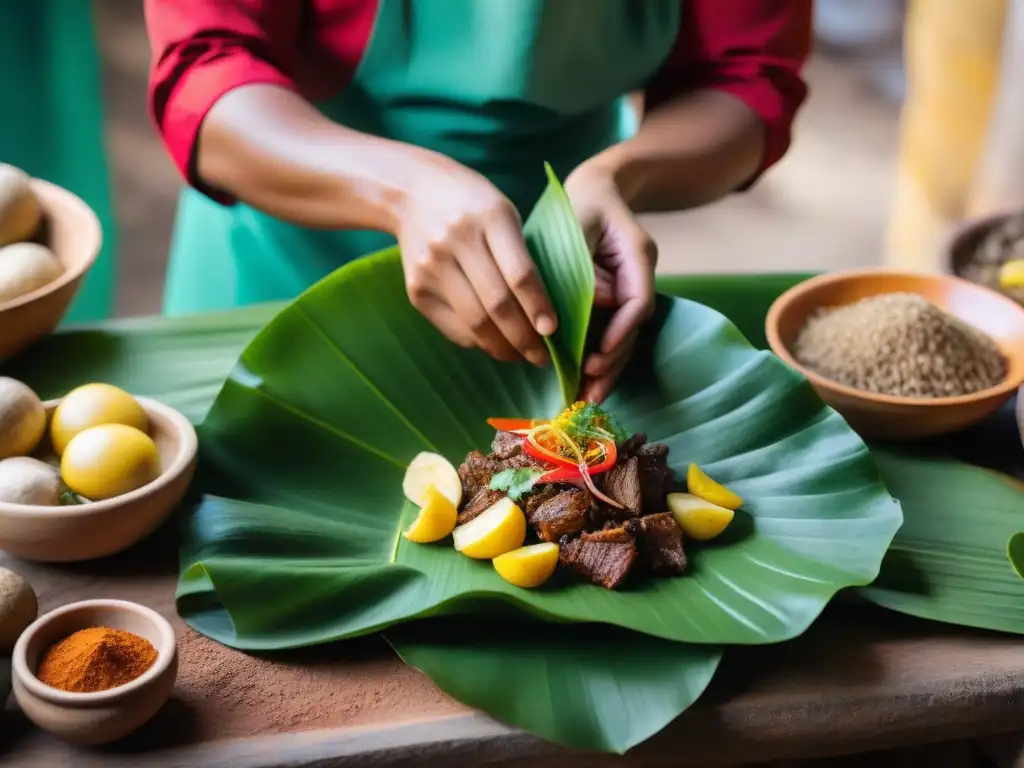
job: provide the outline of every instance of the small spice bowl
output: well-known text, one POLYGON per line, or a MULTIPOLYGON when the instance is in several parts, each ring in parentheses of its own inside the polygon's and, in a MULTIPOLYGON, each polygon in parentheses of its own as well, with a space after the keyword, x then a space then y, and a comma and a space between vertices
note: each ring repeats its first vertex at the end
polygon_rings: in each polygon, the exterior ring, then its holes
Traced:
MULTIPOLYGON (((106 500, 52 507, 15 504, 0 502, 0 547, 19 558, 45 562, 74 562, 104 557, 124 550, 146 537, 161 525, 183 498, 194 475, 197 451, 197 436, 192 424, 179 412, 152 399, 136 397, 149 418, 150 432, 161 458, 162 472, 156 480, 132 492, 106 500)), ((49 417, 60 401, 53 400, 43 403, 49 417)))
POLYGON ((891 440, 916 440, 954 432, 976 423, 1001 408, 1024 381, 1024 308, 998 292, 950 275, 902 273, 879 269, 868 269, 830 273, 807 280, 786 292, 773 303, 766 320, 766 334, 772 351, 788 365, 806 377, 823 400, 835 409, 864 437, 891 440), (895 292, 915 293, 941 309, 985 333, 993 340, 1007 359, 1007 375, 998 385, 963 396, 934 398, 893 396, 856 389, 833 381, 798 363, 792 351, 797 336, 806 322, 817 310, 842 306, 870 297, 895 292))
POLYGON ((13 689, 18 704, 27 717, 39 727, 66 741, 85 746, 98 745, 122 738, 149 721, 170 697, 176 679, 178 660, 175 634, 169 622, 152 609, 135 603, 118 600, 87 600, 58 608, 37 619, 20 637, 13 651, 12 664, 13 689), (105 627, 127 631, 149 640, 158 654, 150 668, 136 679, 117 687, 93 693, 77 693, 64 691, 43 683, 36 675, 39 662, 49 647, 75 632, 89 627, 105 627))

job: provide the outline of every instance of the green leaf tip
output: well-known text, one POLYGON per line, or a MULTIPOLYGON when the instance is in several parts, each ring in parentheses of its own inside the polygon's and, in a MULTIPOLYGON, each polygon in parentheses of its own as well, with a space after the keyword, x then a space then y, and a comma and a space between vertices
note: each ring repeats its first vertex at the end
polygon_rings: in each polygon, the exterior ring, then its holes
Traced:
POLYGON ((1024 532, 1017 532, 1012 535, 1008 541, 1006 553, 1009 561, 1014 571, 1019 577, 1024 578, 1024 532))

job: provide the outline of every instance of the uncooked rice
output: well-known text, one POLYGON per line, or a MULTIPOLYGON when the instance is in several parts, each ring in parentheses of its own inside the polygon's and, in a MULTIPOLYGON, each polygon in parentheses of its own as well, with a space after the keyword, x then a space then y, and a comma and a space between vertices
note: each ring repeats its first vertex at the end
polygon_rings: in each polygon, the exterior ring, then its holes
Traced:
POLYGON ((867 298, 843 307, 820 310, 809 319, 798 335, 794 350, 796 359, 811 370, 841 384, 875 393, 898 396, 935 398, 965 395, 997 385, 1007 375, 1007 361, 993 341, 986 335, 915 294, 897 292, 867 298))

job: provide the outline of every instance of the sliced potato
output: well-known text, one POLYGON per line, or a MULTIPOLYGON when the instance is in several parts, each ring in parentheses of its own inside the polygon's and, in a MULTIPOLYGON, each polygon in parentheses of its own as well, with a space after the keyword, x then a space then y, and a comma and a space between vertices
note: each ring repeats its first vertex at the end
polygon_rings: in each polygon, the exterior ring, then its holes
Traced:
POLYGON ((462 484, 456 468, 441 455, 430 452, 422 452, 415 456, 406 471, 403 481, 403 492, 408 500, 420 507, 426 506, 429 500, 429 488, 433 486, 458 509, 462 499, 462 484))
POLYGON ((733 520, 735 514, 733 510, 717 505, 688 493, 670 493, 667 500, 669 508, 685 536, 700 541, 707 541, 721 534, 733 520))

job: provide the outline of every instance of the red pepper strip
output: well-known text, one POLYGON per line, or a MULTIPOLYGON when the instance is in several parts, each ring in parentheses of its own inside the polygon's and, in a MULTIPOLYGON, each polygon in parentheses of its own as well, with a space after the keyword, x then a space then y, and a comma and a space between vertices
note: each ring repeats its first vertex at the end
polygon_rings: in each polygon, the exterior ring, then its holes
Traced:
POLYGON ((549 450, 540 445, 533 439, 532 435, 528 435, 523 444, 525 452, 532 457, 548 463, 554 464, 559 467, 575 469, 579 478, 578 466, 576 461, 549 450))
POLYGON ((517 432, 523 430, 529 430, 536 426, 535 420, 531 419, 513 418, 502 418, 491 418, 487 420, 488 424, 498 431, 502 431, 517 432))
MULTIPOLYGON (((537 482, 546 483, 567 482, 582 478, 579 466, 572 462, 570 466, 564 466, 550 471, 541 476, 537 482)), ((600 464, 588 467, 587 474, 591 476, 610 470, 617 462, 617 452, 615 444, 610 441, 605 445, 606 457, 600 464)), ((526 442, 525 446, 529 447, 530 443, 526 442)))

